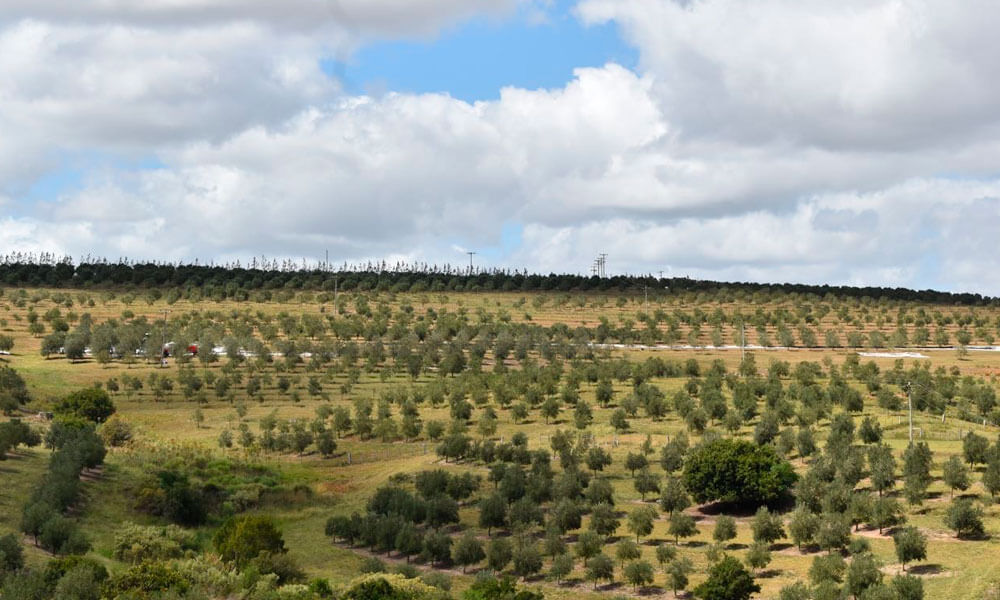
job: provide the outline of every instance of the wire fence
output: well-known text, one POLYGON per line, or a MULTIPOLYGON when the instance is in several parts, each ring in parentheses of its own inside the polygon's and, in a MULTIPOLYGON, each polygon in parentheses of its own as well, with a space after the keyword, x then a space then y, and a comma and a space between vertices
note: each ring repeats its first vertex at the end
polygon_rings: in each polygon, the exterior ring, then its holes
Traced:
POLYGON ((434 445, 425 442, 412 444, 401 444, 383 448, 355 448, 339 453, 328 459, 328 463, 340 466, 348 466, 396 460, 426 455, 431 456, 436 456, 434 445))

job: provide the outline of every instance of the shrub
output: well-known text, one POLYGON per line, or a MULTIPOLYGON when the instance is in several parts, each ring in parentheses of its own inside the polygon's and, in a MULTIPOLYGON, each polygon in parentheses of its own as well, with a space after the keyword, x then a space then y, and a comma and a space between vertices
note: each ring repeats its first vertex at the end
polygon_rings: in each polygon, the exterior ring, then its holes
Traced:
POLYGON ((14 410, 20 405, 26 404, 30 399, 27 387, 23 379, 14 369, 8 366, 0 366, 0 399, 6 398, 10 406, 6 404, 2 405, 4 410, 14 410))
POLYGON ((901 528, 893 534, 894 545, 897 557, 905 570, 907 562, 926 559, 927 538, 915 527, 911 526, 901 528))
POLYGON ((341 596, 341 600, 438 600, 448 597, 443 591, 420 580, 406 578, 397 574, 380 574, 366 575, 353 580, 341 596))
POLYGON ((55 514, 48 519, 42 526, 38 536, 39 544, 45 549, 55 554, 85 554, 90 548, 90 544, 78 526, 76 522, 61 515, 55 514))
POLYGON ((188 580, 180 573, 176 567, 162 562, 151 562, 147 561, 112 576, 108 581, 105 587, 105 592, 108 597, 150 597, 154 593, 161 594, 168 590, 173 590, 182 594, 188 590, 188 580), (140 595, 135 592, 147 592, 140 595))
POLYGON ((0 424, 0 460, 6 460, 6 452, 16 448, 21 445, 31 447, 36 446, 41 443, 41 438, 37 431, 34 430, 26 424, 16 418, 0 424))
POLYGON ((407 578, 408 579, 414 579, 419 577, 421 572, 418 568, 411 564, 401 564, 403 565, 398 565, 394 568, 394 572, 407 578))
POLYGON ((626 566, 623 572, 625 579, 636 588, 640 586, 651 584, 654 577, 652 565, 644 560, 638 560, 630 563, 626 566))
POLYGON ((704 600, 748 600, 752 594, 759 592, 761 588, 753 580, 752 576, 736 558, 727 556, 710 568, 708 578, 693 590, 695 596, 704 600))
POLYGON ((494 575, 487 574, 476 578, 477 579, 463 595, 463 600, 542 600, 543 596, 539 593, 524 589, 518 589, 513 580, 508 577, 497 579, 494 575))
POLYGON ((304 581, 305 577, 304 573, 291 556, 284 552, 274 553, 267 551, 261 551, 257 556, 248 563, 250 569, 262 574, 272 574, 276 576, 278 583, 283 584, 304 581))
POLYGON ((736 537, 737 533, 736 528, 736 522, 733 517, 725 515, 720 515, 716 521, 715 527, 713 531, 713 540, 720 544, 736 537))
POLYGON ((107 580, 109 576, 107 569, 100 563, 97 560, 77 555, 71 555, 72 556, 59 557, 49 560, 44 569, 44 580, 49 588, 53 588, 65 575, 71 571, 83 568, 89 570, 93 573, 93 577, 96 581, 103 582, 107 580))
POLYGON ((99 434, 106 446, 115 447, 123 446, 133 438, 133 432, 131 424, 117 416, 113 416, 103 423, 99 429, 99 434))
POLYGON ((12 534, 8 534, 0 538, 0 574, 20 570, 24 565, 23 549, 16 537, 12 534))
POLYGON ((419 578, 426 584, 444 591, 449 591, 453 585, 450 577, 444 573, 433 571, 424 574, 419 578))
POLYGON ((100 600, 103 580, 99 576, 89 565, 80 564, 67 572, 58 582, 54 590, 54 597, 63 600, 100 600))
POLYGON ((113 552, 114 558, 120 561, 135 564, 148 560, 160 560, 181 557, 186 549, 195 549, 196 545, 194 536, 177 526, 169 525, 165 527, 151 526, 143 526, 132 523, 128 523, 117 532, 114 539, 113 552))
POLYGON ((948 508, 944 519, 945 525, 956 532, 956 536, 960 538, 970 538, 981 537, 984 533, 983 510, 967 498, 958 498, 948 508))
POLYGON ((208 513, 207 501, 201 489, 191 484, 187 475, 172 469, 161 471, 139 491, 138 509, 162 516, 175 523, 188 526, 199 525, 206 521, 208 513))
POLYGON ((241 568, 264 551, 277 555, 286 552, 281 534, 270 517, 255 515, 244 515, 230 518, 221 526, 214 536, 213 541, 223 560, 234 563, 241 568))
POLYGON ((466 532, 458 541, 453 548, 453 562, 461 566, 464 574, 467 566, 477 564, 485 558, 486 554, 481 543, 476 538, 472 532, 466 532))
POLYGON ((487 563, 490 569, 497 572, 501 571, 510 563, 513 553, 512 547, 509 541, 505 538, 498 538, 490 541, 486 553, 487 563))

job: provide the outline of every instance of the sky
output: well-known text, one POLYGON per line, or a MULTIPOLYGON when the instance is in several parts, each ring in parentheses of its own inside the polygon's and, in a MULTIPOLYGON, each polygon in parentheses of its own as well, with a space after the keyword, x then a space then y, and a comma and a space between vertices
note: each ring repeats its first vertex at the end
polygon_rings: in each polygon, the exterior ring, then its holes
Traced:
POLYGON ((727 280, 901 286, 1000 295, 1000 77, 1000 5, 988 0, 225 0, 4 0, 0 5, 0 255, 18 251, 170 261, 246 260, 253 256, 350 262, 381 259, 463 265, 473 250, 477 266, 586 274, 598 253, 606 253, 608 274, 658 274, 727 280))

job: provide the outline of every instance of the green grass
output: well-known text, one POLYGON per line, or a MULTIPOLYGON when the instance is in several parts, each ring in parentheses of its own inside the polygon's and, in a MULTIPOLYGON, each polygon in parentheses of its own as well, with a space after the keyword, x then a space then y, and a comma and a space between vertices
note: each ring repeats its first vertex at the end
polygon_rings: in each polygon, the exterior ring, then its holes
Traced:
MULTIPOLYGON (((37 486, 48 465, 49 451, 40 448, 26 449, 22 448, 15 452, 8 453, 6 460, 0 462, 0 525, 0 535, 11 533, 20 536, 20 523, 23 506, 26 500, 37 486)), ((26 563, 30 566, 38 566, 44 564, 48 557, 46 553, 29 542, 25 544, 26 563)))

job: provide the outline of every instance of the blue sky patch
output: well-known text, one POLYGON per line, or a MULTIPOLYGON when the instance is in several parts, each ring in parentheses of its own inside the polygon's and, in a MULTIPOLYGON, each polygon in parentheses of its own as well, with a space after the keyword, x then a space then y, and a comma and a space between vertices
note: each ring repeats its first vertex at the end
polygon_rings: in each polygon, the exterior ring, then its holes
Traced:
POLYGON ((444 32, 434 39, 377 42, 362 48, 346 62, 327 60, 322 63, 324 70, 341 81, 348 93, 378 95, 387 92, 444 93, 469 102, 498 99, 500 90, 507 86, 531 89, 562 87, 573 79, 574 68, 600 66, 613 62, 634 70, 639 59, 636 50, 625 43, 614 23, 590 26, 583 25, 571 12, 573 2, 560 0, 549 9, 545 19, 540 22, 527 13, 520 13, 504 21, 482 17, 471 20, 444 32))

